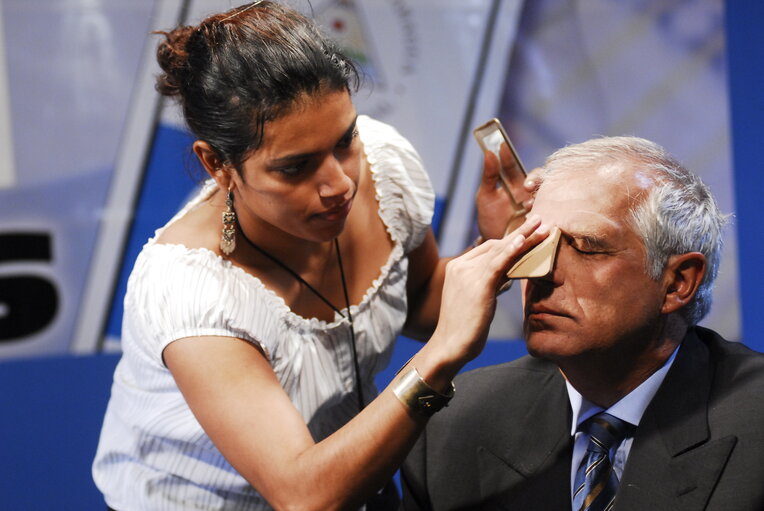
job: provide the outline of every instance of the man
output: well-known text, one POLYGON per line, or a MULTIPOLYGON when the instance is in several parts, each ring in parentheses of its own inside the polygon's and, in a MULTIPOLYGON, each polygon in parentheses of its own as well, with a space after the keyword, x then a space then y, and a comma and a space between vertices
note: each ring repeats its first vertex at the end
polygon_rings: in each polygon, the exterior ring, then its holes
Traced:
POLYGON ((406 509, 633 510, 764 510, 764 357, 739 344, 726 342, 711 330, 694 326, 708 312, 721 249, 721 233, 725 220, 704 184, 652 142, 632 137, 600 138, 559 150, 546 161, 532 211, 563 232, 554 269, 547 277, 523 280, 524 332, 530 357, 464 374, 456 383, 458 391, 450 406, 433 418, 403 467, 402 480, 406 509))

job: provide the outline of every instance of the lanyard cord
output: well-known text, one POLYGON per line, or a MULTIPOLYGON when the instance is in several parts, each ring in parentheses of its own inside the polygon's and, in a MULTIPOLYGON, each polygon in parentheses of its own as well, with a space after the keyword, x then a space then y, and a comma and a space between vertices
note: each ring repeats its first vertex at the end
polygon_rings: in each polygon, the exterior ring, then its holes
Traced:
POLYGON ((344 270, 339 245, 338 238, 334 239, 341 279, 346 305, 350 329, 351 339, 351 344, 353 356, 354 369, 356 380, 356 385, 358 392, 358 399, 359 411, 365 407, 363 396, 362 386, 360 377, 360 373, 353 322, 350 306, 349 298, 344 270))
MULTIPOLYGON (((357 391, 359 410, 361 410, 365 407, 361 382, 359 364, 357 354, 355 335, 353 321, 350 309, 349 297, 343 265, 339 246, 338 237, 334 241, 340 273, 342 286, 346 304, 347 312, 347 316, 349 322, 353 360, 357 391)), ((242 237, 250 246, 279 266, 307 288, 334 311, 344 318, 346 317, 340 310, 298 274, 284 263, 268 252, 254 243, 247 237, 236 218, 235 222, 242 237)))

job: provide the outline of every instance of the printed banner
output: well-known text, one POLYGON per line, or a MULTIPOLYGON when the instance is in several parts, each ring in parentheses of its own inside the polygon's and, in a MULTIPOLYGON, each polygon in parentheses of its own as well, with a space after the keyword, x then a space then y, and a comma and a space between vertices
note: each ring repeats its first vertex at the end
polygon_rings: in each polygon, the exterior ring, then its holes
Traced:
MULTIPOLYGON (((111 287, 113 280, 88 281, 95 245, 105 218, 119 216, 129 220, 133 206, 121 210, 109 209, 105 200, 113 174, 115 159, 120 147, 128 151, 121 134, 131 106, 131 97, 146 35, 152 27, 153 0, 121 0, 108 2, 40 0, 3 0, 0 4, 0 220, 0 358, 68 353, 72 348, 83 296, 89 286, 111 287)), ((93 319, 104 324, 105 317, 93 319)))

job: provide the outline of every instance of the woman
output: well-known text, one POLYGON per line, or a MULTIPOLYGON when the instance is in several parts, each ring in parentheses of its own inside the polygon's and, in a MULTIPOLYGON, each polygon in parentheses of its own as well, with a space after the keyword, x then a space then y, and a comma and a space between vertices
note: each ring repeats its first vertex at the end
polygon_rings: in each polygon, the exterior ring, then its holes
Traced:
MULTIPOLYGON (((354 67, 306 18, 273 2, 261 1, 207 18, 198 27, 181 27, 166 34, 157 54, 164 73, 158 80, 158 91, 180 99, 188 125, 198 138, 192 148, 212 179, 198 195, 144 246, 129 280, 123 327, 123 357, 118 365, 94 467, 94 479, 113 509, 313 509, 358 508, 390 479, 431 413, 447 401, 451 379, 483 346, 504 270, 546 233, 530 220, 514 236, 484 243, 447 266, 439 257, 429 225, 434 196, 415 150, 392 128, 356 113, 350 97, 354 67), (389 388, 376 397, 373 376, 388 362, 394 339, 405 325, 407 332, 433 334, 389 388)), ((498 210, 507 207, 496 188, 496 176, 488 173, 481 194, 498 210)), ((484 235, 501 235, 501 226, 480 225, 484 235)), ((484 210, 480 217, 497 218, 484 210)))

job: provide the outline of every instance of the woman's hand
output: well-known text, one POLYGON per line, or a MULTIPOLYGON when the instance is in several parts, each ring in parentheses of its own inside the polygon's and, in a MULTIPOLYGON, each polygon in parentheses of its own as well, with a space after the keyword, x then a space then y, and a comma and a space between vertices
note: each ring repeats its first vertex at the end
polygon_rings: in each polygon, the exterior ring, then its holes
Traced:
POLYGON ((452 260, 447 264, 438 323, 431 339, 418 355, 424 357, 417 367, 425 380, 436 388, 445 388, 448 383, 465 364, 477 356, 484 347, 489 327, 495 311, 497 291, 507 281, 506 272, 523 254, 548 236, 549 230, 535 214, 531 216, 515 231, 502 239, 490 240, 452 260), (436 367, 431 372, 428 367, 436 367))
MULTIPOLYGON (((424 341, 433 334, 441 307, 442 290, 447 264, 452 259, 439 257, 434 235, 430 231, 422 244, 409 255, 409 274, 408 287, 409 313, 403 333, 408 337, 424 341)), ((499 161, 493 152, 486 153, 483 176, 476 198, 479 230, 483 239, 503 239, 514 209, 504 184, 500 186, 499 161)), ((522 205, 527 214, 531 209, 534 195, 540 183, 540 168, 535 168, 519 183, 523 191, 516 194, 523 198, 522 205)), ((525 215, 515 218, 512 224, 522 223, 525 215)), ((504 158, 511 154, 505 145, 502 149, 504 158)))
POLYGON ((524 189, 527 193, 526 199, 522 203, 524 209, 528 212, 530 212, 533 204, 536 192, 541 183, 541 172, 544 170, 540 167, 536 167, 530 171, 523 182, 524 189))

